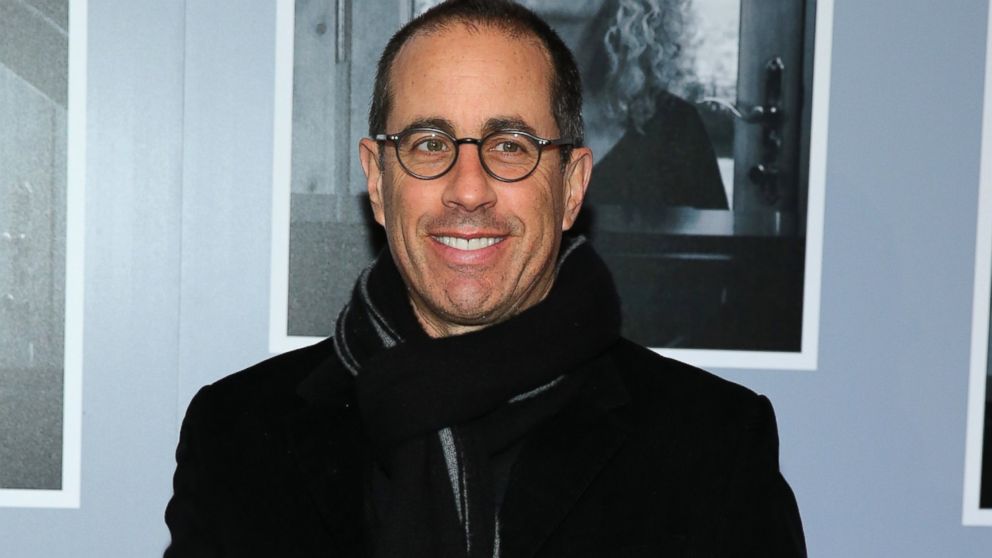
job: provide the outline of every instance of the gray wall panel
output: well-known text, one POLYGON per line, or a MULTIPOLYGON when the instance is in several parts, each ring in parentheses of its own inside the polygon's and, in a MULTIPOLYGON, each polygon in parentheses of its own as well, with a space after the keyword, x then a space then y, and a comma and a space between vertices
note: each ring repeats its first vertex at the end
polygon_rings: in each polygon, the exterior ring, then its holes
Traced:
POLYGON ((198 387, 267 357, 269 261, 272 166, 275 12, 273 4, 261 9, 256 1, 219 3, 208 0, 192 0, 187 3, 187 19, 183 204, 182 326, 180 331, 179 406, 181 412, 198 387))

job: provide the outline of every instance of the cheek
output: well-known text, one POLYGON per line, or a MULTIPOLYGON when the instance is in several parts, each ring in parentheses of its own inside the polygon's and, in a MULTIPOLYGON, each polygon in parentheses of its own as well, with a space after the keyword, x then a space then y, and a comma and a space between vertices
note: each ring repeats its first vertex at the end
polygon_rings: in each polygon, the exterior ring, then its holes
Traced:
POLYGON ((418 224, 423 217, 430 214, 440 200, 432 201, 431 191, 422 184, 405 181, 394 184, 385 200, 385 208, 387 226, 389 234, 410 237, 415 235, 418 224))
POLYGON ((560 173, 555 169, 542 168, 535 172, 535 181, 532 186, 532 194, 527 204, 529 211, 533 212, 533 218, 551 224, 548 226, 555 227, 560 226, 564 213, 564 190, 560 173))

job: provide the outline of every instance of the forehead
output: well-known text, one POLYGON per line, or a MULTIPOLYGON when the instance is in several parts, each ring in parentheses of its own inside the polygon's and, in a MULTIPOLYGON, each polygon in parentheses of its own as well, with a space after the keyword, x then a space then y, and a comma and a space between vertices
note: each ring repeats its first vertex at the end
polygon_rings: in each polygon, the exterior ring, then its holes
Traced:
POLYGON ((391 133, 414 121, 439 116, 453 122, 459 134, 477 134, 489 118, 508 117, 522 120, 540 133, 550 134, 556 131, 550 103, 550 88, 552 69, 549 57, 536 38, 528 34, 511 34, 506 31, 486 26, 471 28, 462 24, 455 24, 442 29, 416 35, 403 46, 394 61, 390 77, 392 103, 386 126, 391 133))

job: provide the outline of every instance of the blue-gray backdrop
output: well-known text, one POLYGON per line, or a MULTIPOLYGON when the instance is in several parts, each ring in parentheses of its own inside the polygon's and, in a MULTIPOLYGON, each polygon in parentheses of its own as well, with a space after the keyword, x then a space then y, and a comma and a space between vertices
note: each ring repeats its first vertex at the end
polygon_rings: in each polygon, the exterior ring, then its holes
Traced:
MULTIPOLYGON (((770 396, 779 414, 783 469, 797 492, 813 557, 985 557, 992 551, 992 527, 961 527, 965 424, 987 11, 987 0, 876 0, 835 0, 819 368, 811 372, 747 370, 716 371, 770 396)), ((168 539, 161 513, 169 496, 178 423, 195 388, 267 356, 275 2, 237 1, 90 0, 87 157, 84 397, 81 508, 72 510, 0 509, 0 555, 16 557, 158 556, 168 539)))

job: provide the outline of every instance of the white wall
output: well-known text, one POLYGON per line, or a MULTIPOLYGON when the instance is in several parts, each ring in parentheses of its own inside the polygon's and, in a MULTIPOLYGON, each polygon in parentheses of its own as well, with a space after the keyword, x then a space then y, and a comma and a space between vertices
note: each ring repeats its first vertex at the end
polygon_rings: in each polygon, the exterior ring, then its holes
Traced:
MULTIPOLYGON (((819 368, 815 371, 717 371, 769 395, 779 411, 783 467, 799 498, 812 556, 876 557, 989 556, 992 528, 961 527, 961 501, 987 0, 938 3, 926 0, 835 0, 819 368)), ((16 557, 155 556, 168 541, 162 515, 169 493, 178 423, 195 388, 265 356, 267 343, 274 26, 274 2, 195 0, 90 0, 88 155, 82 505, 78 510, 0 509, 0 555, 16 557)))

